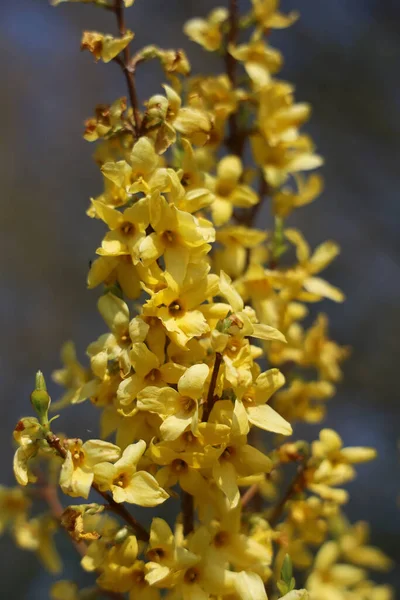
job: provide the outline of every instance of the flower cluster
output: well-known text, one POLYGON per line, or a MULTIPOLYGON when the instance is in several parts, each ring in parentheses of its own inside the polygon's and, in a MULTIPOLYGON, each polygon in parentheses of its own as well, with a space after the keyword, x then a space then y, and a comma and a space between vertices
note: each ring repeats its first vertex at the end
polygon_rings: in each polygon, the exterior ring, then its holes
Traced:
POLYGON ((313 201, 323 189, 321 176, 307 173, 323 164, 310 137, 300 130, 310 113, 309 105, 295 102, 293 86, 277 77, 284 58, 268 42, 271 29, 284 29, 296 21, 298 15, 280 13, 278 1, 253 0, 248 13, 240 15, 235 1, 185 25, 185 34, 207 51, 225 56, 224 74, 190 77, 190 64, 183 50, 164 50, 152 44, 130 56, 133 33, 125 28, 124 11, 134 0, 74 0, 94 4, 116 13, 119 36, 85 30, 81 46, 97 60, 118 62, 128 83, 129 97, 98 106, 85 125, 84 139, 98 144, 94 155, 105 183, 101 194, 91 200, 87 215, 103 223, 104 232, 88 275, 88 288, 103 287, 97 306, 107 330, 87 347, 88 367, 77 360, 72 341, 62 348, 63 367, 52 376, 66 390, 51 411, 88 401, 99 411, 100 439, 82 440, 53 432, 48 391, 39 371, 31 400, 37 416, 24 418, 16 425, 14 471, 21 488, 0 490, 1 528, 9 527, 18 545, 37 552, 54 573, 62 567, 51 537, 58 527, 65 528, 82 556, 82 569, 95 574, 96 586, 82 590, 66 579, 56 583, 50 592, 53 600, 74 600, 104 595, 133 600, 208 600, 265 600, 268 594, 290 600, 390 600, 391 590, 367 579, 367 569, 389 569, 391 561, 377 549, 367 545, 367 525, 349 525, 341 510, 349 495, 341 486, 355 478, 355 464, 375 458, 372 448, 344 447, 338 433, 324 428, 314 443, 288 440, 296 422, 320 423, 341 376, 341 363, 350 352, 329 338, 327 316, 319 314, 311 326, 303 325, 309 306, 325 298, 342 303, 344 294, 319 276, 340 251, 336 243, 327 240, 312 250, 299 231, 286 225, 292 211, 313 201), (168 82, 141 107, 137 98, 135 74, 141 63, 158 60, 168 82), (182 507, 173 527, 155 515, 148 530, 138 522, 128 506, 154 507, 179 498, 182 507), (47 500, 50 511, 39 517, 29 517, 30 495, 23 493, 29 484, 47 500), (100 501, 62 507, 57 500, 56 487, 69 497, 100 501), (271 206, 270 228, 254 226, 262 203, 271 206), (280 492, 283 475, 293 465, 297 471, 286 492, 280 492))

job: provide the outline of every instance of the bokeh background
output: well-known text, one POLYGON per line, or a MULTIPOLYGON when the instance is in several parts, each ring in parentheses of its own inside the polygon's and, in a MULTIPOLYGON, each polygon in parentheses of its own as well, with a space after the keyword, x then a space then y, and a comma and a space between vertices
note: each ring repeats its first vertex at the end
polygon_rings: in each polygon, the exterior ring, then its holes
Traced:
MULTIPOLYGON (((315 110, 309 129, 325 159, 326 190, 322 199, 301 211, 293 223, 302 229, 313 245, 332 237, 341 243, 342 253, 328 273, 330 280, 344 289, 349 299, 345 305, 322 304, 332 321, 332 337, 355 348, 337 398, 331 402, 328 424, 338 429, 347 444, 375 445, 379 451, 378 461, 360 467, 358 479, 349 486, 352 496, 347 512, 352 519, 370 520, 373 542, 387 551, 399 565, 400 516, 397 499, 400 489, 398 464, 400 325, 399 209, 400 3, 395 0, 282 0, 283 9, 300 8, 303 17, 292 29, 274 33, 271 41, 285 53, 286 61, 283 76, 296 84, 298 100, 311 102, 315 110)), ((118 66, 94 64, 89 55, 78 53, 81 29, 115 30, 109 14, 85 5, 65 4, 53 10, 45 0, 0 1, 0 167, 1 357, 0 450, 2 483, 13 484, 11 432, 17 419, 30 411, 28 400, 35 372, 39 367, 47 374, 59 366, 59 348, 65 339, 74 339, 83 359, 86 345, 105 329, 94 309, 98 293, 85 291, 86 270, 102 233, 99 224, 84 217, 89 197, 100 192, 100 175, 91 159, 92 147, 81 139, 82 123, 97 102, 108 102, 126 93, 118 66)), ((127 21, 136 33, 137 47, 154 42, 164 47, 188 48, 195 71, 207 69, 209 56, 185 40, 180 28, 184 20, 206 12, 216 4, 211 0, 138 0, 127 21)), ((1 599, 30 600, 47 597, 46 590, 51 581, 33 555, 17 550, 6 536, 0 539, 0 563, 1 599)), ((94 437, 97 427, 95 413, 87 406, 63 413, 62 428, 69 433, 94 437)), ((145 68, 138 75, 141 98, 158 91, 160 72, 145 68)), ((67 540, 60 538, 60 548, 67 553, 67 573, 73 577, 80 568, 67 540)), ((399 586, 399 567, 382 579, 399 586)))

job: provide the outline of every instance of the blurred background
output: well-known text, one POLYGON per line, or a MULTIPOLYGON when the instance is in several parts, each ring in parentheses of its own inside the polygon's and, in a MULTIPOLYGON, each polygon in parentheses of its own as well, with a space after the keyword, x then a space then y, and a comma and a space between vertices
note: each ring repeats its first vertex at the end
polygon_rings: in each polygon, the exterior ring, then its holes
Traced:
MULTIPOLYGON (((282 77, 296 84, 298 100, 313 104, 313 116, 308 129, 325 159, 326 190, 321 200, 303 209, 291 223, 301 228, 313 245, 334 237, 343 251, 326 276, 345 291, 349 299, 343 306, 325 302, 320 307, 330 316, 332 338, 354 347, 338 396, 331 402, 327 424, 338 429, 346 444, 377 446, 380 457, 373 463, 360 466, 358 479, 349 486, 352 498, 346 510, 351 518, 371 521, 372 542, 382 547, 399 564, 400 513, 397 504, 400 487, 398 463, 400 324, 400 262, 399 209, 400 3, 395 0, 320 1, 312 0, 282 0, 283 10, 300 9, 303 18, 292 28, 272 34, 272 43, 283 51, 286 61, 282 77)), ((114 32, 112 15, 92 7, 66 3, 54 10, 45 0, 0 1, 0 113, 3 127, 0 136, 0 252, 2 287, 0 301, 2 348, 0 360, 1 393, 0 420, 1 483, 13 485, 11 432, 18 418, 30 412, 29 397, 35 372, 39 367, 48 375, 60 365, 59 350, 64 340, 74 339, 82 359, 87 345, 106 329, 94 309, 98 293, 85 291, 87 267, 102 234, 101 226, 84 216, 89 197, 100 193, 101 180, 91 157, 93 148, 81 138, 83 120, 92 114, 95 103, 108 102, 126 93, 123 79, 117 65, 94 64, 89 54, 79 54, 80 32, 86 29, 114 32)), ((216 4, 211 0, 138 0, 126 19, 136 34, 135 47, 155 42, 162 47, 182 47, 188 50, 194 71, 206 71, 209 57, 181 34, 182 23, 193 16, 204 15, 216 4)), ((2 595, 19 600, 45 598, 52 578, 45 574, 35 557, 16 549, 8 537, 0 538, 2 595)), ((96 436, 97 419, 89 404, 62 414, 62 429, 74 435, 96 436)), ((160 73, 139 68, 138 88, 142 99, 159 90, 160 73)), ((79 570, 78 560, 63 537, 59 546, 67 555, 67 575, 73 577, 79 570)), ((400 586, 399 568, 379 579, 400 586)), ((50 391, 55 398, 60 391, 53 385, 50 391)), ((316 430, 310 427, 307 435, 314 436, 316 430)))

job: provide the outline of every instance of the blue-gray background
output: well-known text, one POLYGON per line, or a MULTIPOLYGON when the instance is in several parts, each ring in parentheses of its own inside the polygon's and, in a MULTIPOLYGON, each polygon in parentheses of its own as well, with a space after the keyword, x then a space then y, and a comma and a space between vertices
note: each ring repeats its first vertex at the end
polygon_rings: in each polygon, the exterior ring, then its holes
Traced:
MULTIPOLYGON (((350 516, 372 522, 372 540, 398 561, 400 525, 397 498, 400 488, 397 447, 399 415, 400 305, 399 232, 399 206, 400 4, 395 0, 283 0, 283 8, 300 8, 303 18, 291 29, 273 34, 273 43, 283 50, 286 60, 283 76, 297 85, 297 99, 310 101, 314 108, 310 130, 327 162, 324 171, 327 188, 321 200, 299 212, 295 222, 314 244, 333 237, 342 245, 342 253, 327 275, 349 295, 345 305, 322 304, 332 320, 332 337, 354 347, 338 397, 332 402, 328 424, 338 428, 346 443, 375 445, 380 453, 377 462, 360 467, 358 479, 349 486, 353 496, 347 508, 350 516)), ((82 123, 97 102, 108 102, 126 93, 120 72, 115 65, 94 65, 89 55, 78 54, 81 29, 113 30, 112 15, 89 6, 65 4, 53 10, 45 0, 0 1, 0 116, 2 124, 0 136, 1 358, 0 450, 2 483, 12 483, 10 434, 17 419, 30 411, 28 398, 35 370, 40 367, 47 375, 59 365, 58 351, 64 339, 74 339, 83 358, 86 345, 105 329, 94 310, 97 293, 84 290, 87 267, 101 234, 101 227, 84 216, 89 196, 100 192, 100 177, 90 158, 93 148, 81 139, 82 123)), ((155 42, 161 46, 189 48, 194 70, 206 70, 209 57, 184 39, 180 29, 183 20, 208 11, 215 3, 210 0, 138 0, 127 20, 136 33, 136 47, 155 42)), ((49 581, 34 556, 15 549, 9 538, 0 539, 0 567, 1 597, 27 600, 46 597, 49 581)), ((67 433, 94 436, 97 425, 90 406, 64 413, 60 425, 67 433)), ((159 71, 145 68, 138 77, 141 98, 158 91, 159 71)), ((65 540, 60 539, 70 575, 78 570, 78 563, 65 540)), ((384 579, 399 585, 398 568, 384 579)))

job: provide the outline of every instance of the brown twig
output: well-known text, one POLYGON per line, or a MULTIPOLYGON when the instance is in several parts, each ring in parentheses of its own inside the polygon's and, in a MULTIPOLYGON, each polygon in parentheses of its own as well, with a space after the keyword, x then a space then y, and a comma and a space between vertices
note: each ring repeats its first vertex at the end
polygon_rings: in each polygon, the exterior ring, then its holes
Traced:
MULTIPOLYGON (((91 487, 105 500, 107 504, 106 508, 118 515, 132 528, 138 538, 143 541, 149 541, 149 534, 145 528, 130 514, 123 504, 118 504, 109 493, 101 490, 94 482, 91 487)), ((60 439, 51 432, 47 434, 46 439, 49 445, 64 459, 67 457, 67 451, 63 446, 60 439)))
MULTIPOLYGON (((139 108, 139 103, 136 89, 134 73, 129 69, 130 57, 129 45, 123 50, 123 59, 119 55, 115 60, 120 65, 125 77, 128 89, 130 101, 134 116, 136 137, 139 137, 140 127, 141 122, 139 108)), ((124 5, 123 0, 115 0, 114 11, 117 19, 118 29, 121 36, 123 36, 126 32, 124 5)))
MULTIPOLYGON (((228 29, 225 57, 225 65, 226 71, 233 90, 236 86, 236 71, 237 61, 232 55, 229 50, 229 45, 236 43, 238 35, 238 21, 239 17, 238 4, 238 0, 229 0, 229 31, 228 29)), ((234 113, 230 115, 228 123, 229 127, 229 133, 226 142, 230 151, 240 156, 242 152, 244 144, 246 138, 239 135, 237 119, 237 115, 234 113)))
MULTIPOLYGON (((35 490, 38 494, 39 497, 43 499, 46 503, 50 511, 52 517, 59 523, 61 523, 61 519, 64 512, 64 508, 61 503, 58 497, 57 490, 55 486, 48 483, 44 483, 38 490, 35 490)), ((87 547, 84 541, 78 541, 72 538, 67 530, 68 536, 77 551, 81 556, 85 556, 87 547)))
POLYGON ((241 498, 241 502, 242 508, 246 507, 254 498, 259 492, 259 484, 255 483, 247 489, 247 491, 243 494, 241 498))
POLYGON ((185 536, 189 535, 193 531, 194 527, 194 505, 193 496, 189 493, 182 489, 181 497, 181 501, 183 524, 183 532, 185 536))
POLYGON ((290 501, 293 497, 295 495, 303 490, 305 485, 305 473, 306 465, 304 464, 299 466, 296 474, 294 478, 288 488, 286 492, 274 508, 268 520, 271 527, 275 527, 279 521, 288 501, 290 501))
POLYGON ((214 395, 218 377, 219 371, 223 357, 221 353, 217 352, 215 356, 214 366, 212 372, 210 384, 206 401, 204 408, 203 417, 203 421, 207 421, 214 405, 216 399, 214 395))

